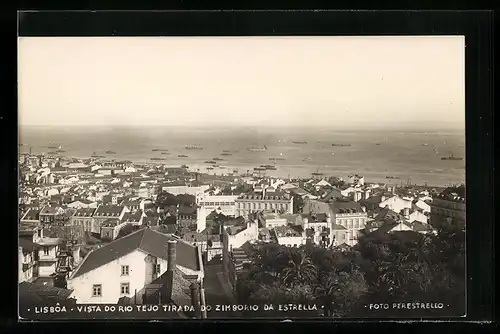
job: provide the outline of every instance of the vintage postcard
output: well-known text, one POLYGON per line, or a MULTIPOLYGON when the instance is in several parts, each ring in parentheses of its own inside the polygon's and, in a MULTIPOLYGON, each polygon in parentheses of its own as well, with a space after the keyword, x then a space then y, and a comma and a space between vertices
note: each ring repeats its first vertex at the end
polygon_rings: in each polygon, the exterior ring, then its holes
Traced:
POLYGON ((465 45, 463 36, 305 37, 20 37, 18 42, 19 144, 19 317, 25 320, 117 319, 205 319, 312 318, 323 319, 461 317, 466 315, 465 220, 465 45))

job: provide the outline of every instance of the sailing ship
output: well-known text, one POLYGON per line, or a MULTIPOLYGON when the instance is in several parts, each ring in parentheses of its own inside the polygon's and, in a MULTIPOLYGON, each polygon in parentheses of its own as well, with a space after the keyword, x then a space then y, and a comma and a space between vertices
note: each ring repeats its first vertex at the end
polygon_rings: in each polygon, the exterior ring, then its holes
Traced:
POLYGON ((294 144, 307 144, 307 141, 293 141, 294 144))
POLYGON ((248 148, 249 151, 258 152, 265 151, 267 150, 267 146, 265 144, 264 147, 261 148, 257 147, 252 147, 248 148))
POLYGON ((180 158, 186 158, 189 156, 181 154, 177 156, 180 158))
POLYGON ((185 149, 190 150, 203 150, 203 148, 201 146, 197 145, 187 145, 186 144, 185 149))
POLYGON ((441 160, 463 160, 463 157, 456 157, 452 154, 451 156, 447 157, 441 157, 441 160))
POLYGON ((312 176, 323 176, 324 174, 320 172, 319 173, 319 168, 317 171, 312 173, 312 176))

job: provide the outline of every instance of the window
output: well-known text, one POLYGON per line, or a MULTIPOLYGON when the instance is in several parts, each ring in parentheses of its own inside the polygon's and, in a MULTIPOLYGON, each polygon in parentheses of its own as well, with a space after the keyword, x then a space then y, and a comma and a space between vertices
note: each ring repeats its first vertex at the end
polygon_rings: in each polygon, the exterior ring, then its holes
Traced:
POLYGON ((128 276, 129 274, 129 266, 127 265, 122 265, 121 268, 121 275, 124 276, 128 276))
POLYGON ((92 296, 95 297, 101 297, 102 295, 102 285, 98 284, 99 285, 93 285, 93 289, 92 296))
POLYGON ((160 274, 161 270, 161 264, 156 264, 155 267, 155 272, 156 274, 160 274))
POLYGON ((49 247, 43 247, 44 256, 45 255, 49 255, 49 247))
POLYGON ((120 294, 123 295, 129 295, 130 292, 129 283, 121 283, 120 286, 120 294))

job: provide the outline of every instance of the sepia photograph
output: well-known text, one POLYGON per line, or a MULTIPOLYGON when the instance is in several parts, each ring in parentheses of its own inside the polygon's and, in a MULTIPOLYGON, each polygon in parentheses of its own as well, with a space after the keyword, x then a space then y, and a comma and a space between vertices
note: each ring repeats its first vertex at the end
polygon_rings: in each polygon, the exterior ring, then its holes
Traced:
POLYGON ((289 36, 249 37, 18 37, 19 202, 18 271, 19 317, 23 320, 121 319, 280 319, 429 318, 466 316, 465 69, 465 36, 289 36))

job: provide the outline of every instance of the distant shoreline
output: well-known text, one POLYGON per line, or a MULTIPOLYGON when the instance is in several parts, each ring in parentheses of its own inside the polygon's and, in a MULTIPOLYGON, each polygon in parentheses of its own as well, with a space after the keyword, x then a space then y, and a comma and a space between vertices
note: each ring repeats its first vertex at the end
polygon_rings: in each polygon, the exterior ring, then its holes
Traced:
POLYGON ((288 129, 302 131, 300 130, 309 131, 314 130, 343 132, 366 131, 372 132, 387 131, 407 132, 409 131, 417 133, 436 132, 451 132, 455 133, 463 131, 465 137, 465 126, 459 125, 442 126, 438 127, 433 127, 427 123, 423 125, 408 124, 404 125, 398 124, 376 127, 360 124, 356 126, 338 128, 326 126, 313 126, 293 125, 289 126, 263 125, 180 125, 176 124, 162 125, 155 124, 147 125, 55 125, 19 125, 19 129, 23 130, 36 129, 73 130, 78 129, 96 131, 109 130, 134 129, 155 129, 159 130, 178 129, 209 130, 213 131, 222 130, 226 131, 239 129, 258 130, 284 130, 288 129))

